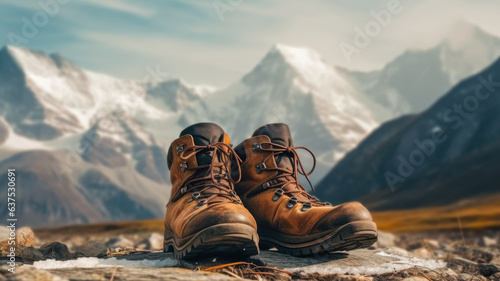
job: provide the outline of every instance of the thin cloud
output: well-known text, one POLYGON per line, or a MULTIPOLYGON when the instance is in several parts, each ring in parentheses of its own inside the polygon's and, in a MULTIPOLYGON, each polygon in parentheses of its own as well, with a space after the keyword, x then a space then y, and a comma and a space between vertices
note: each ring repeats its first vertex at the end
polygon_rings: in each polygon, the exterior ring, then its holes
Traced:
POLYGON ((116 0, 107 0, 103 1, 99 0, 88 0, 87 3, 90 3, 94 5, 125 12, 139 16, 145 16, 143 17, 151 16, 155 11, 150 9, 146 9, 143 5, 133 5, 128 3, 124 1, 116 0))

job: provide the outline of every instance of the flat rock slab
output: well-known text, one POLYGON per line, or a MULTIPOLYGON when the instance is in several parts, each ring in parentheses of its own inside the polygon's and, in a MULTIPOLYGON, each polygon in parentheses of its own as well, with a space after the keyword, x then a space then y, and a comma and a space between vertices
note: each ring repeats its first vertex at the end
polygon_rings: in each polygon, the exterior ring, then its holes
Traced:
POLYGON ((406 269, 416 267, 426 268, 432 270, 445 267, 446 263, 442 261, 422 259, 406 255, 407 251, 402 251, 388 250, 384 251, 378 250, 363 250, 352 251, 348 253, 338 253, 327 256, 323 256, 308 258, 293 257, 282 254, 264 251, 259 258, 262 262, 269 266, 275 267, 292 272, 302 272, 308 274, 316 273, 321 275, 332 274, 376 275, 400 271, 406 269))
MULTIPOLYGON (((256 264, 279 268, 290 272, 317 273, 322 275, 331 274, 350 274, 373 275, 394 272, 415 267, 420 267, 432 270, 447 266, 443 261, 423 259, 411 256, 408 252, 399 249, 369 250, 364 249, 349 252, 303 258, 286 255, 271 251, 262 251, 260 255, 253 256, 244 261, 256 264)), ((155 252, 139 252, 133 254, 104 258, 81 258, 74 260, 62 261, 48 260, 35 262, 34 266, 39 269, 82 268, 109 267, 139 267, 154 268, 177 267, 192 269, 235 262, 235 260, 220 259, 210 259, 194 261, 176 260, 171 253, 155 252)))
POLYGON ((23 266, 14 274, 5 274, 6 280, 19 281, 41 280, 46 281, 77 281, 98 280, 107 281, 111 280, 120 281, 138 281, 161 280, 176 280, 180 281, 189 280, 218 280, 222 281, 231 280, 242 280, 225 275, 214 273, 190 270, 178 268, 158 268, 136 267, 111 267, 89 268, 72 268, 50 269, 45 270, 36 268, 32 266, 23 266))

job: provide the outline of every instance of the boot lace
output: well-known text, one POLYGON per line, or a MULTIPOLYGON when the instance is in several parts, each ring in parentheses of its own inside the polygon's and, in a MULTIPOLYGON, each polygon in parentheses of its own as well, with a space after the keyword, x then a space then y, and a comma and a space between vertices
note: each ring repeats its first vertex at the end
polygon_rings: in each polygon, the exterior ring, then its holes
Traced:
POLYGON ((188 167, 185 169, 198 171, 202 169, 208 169, 204 177, 193 177, 184 184, 184 194, 194 191, 197 193, 192 195, 194 199, 199 199, 205 204, 217 197, 224 197, 237 203, 241 204, 234 190, 234 184, 238 183, 241 179, 241 166, 242 160, 235 152, 231 145, 220 142, 203 146, 196 145, 188 147, 181 152, 179 158, 184 161, 194 156, 199 153, 212 152, 212 159, 210 164, 188 167), (230 172, 232 159, 236 160, 234 163, 238 170, 238 178, 234 179, 230 172), (219 173, 215 173, 215 168, 218 168, 219 173))
POLYGON ((269 181, 276 183, 272 184, 269 184, 266 189, 278 188, 283 190, 283 194, 287 195, 294 199, 300 195, 308 199, 310 201, 295 201, 299 203, 307 203, 311 202, 316 205, 329 205, 329 203, 322 203, 319 199, 314 196, 310 195, 299 181, 299 174, 303 175, 306 179, 313 191, 315 191, 314 186, 313 186, 309 177, 314 171, 316 167, 316 158, 313 152, 308 148, 301 146, 285 146, 270 142, 262 142, 260 145, 260 151, 273 152, 263 160, 264 164, 270 157, 275 157, 281 154, 287 154, 291 155, 290 159, 292 160, 293 170, 286 169, 278 167, 272 168, 265 167, 263 170, 274 171, 278 171, 278 174, 269 181), (299 149, 309 152, 313 159, 313 168, 308 172, 306 172, 297 151, 299 149), (297 187, 289 190, 286 187, 288 186, 297 187))

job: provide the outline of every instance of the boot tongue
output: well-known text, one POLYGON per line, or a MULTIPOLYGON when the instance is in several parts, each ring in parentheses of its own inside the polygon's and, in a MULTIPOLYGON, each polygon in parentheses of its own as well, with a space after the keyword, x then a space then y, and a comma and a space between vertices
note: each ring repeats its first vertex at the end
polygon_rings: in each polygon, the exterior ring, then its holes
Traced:
MULTIPOLYGON (((186 128, 180 133, 180 137, 188 134, 192 136, 194 140, 195 145, 204 146, 215 143, 219 142, 223 142, 224 138, 224 131, 221 127, 216 124, 212 123, 199 123, 190 126, 186 128)), ((206 165, 211 163, 212 159, 212 152, 207 152, 205 153, 199 153, 196 155, 197 161, 199 165, 206 165)))
POLYGON ((268 124, 263 126, 259 128, 253 133, 252 137, 261 135, 265 135, 270 138, 271 142, 288 147, 289 146, 293 146, 293 143, 288 125, 281 123, 277 123, 273 124, 268 124))
MULTIPOLYGON (((289 127, 285 124, 281 123, 271 124, 265 125, 259 128, 254 132, 252 136, 266 135, 270 138, 271 142, 277 144, 288 147, 293 146, 293 143, 289 127)), ((276 162, 279 168, 286 169, 292 171, 294 163, 291 153, 281 153, 276 156, 276 162)))

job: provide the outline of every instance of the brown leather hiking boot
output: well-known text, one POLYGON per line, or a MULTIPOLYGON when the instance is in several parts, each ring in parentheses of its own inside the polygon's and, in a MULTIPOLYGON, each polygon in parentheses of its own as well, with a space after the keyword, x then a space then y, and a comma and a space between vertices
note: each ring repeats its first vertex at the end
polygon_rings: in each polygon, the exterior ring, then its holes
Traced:
POLYGON ((242 200, 244 204, 257 221, 261 249, 267 249, 275 247, 281 252, 296 256, 369 247, 377 240, 377 229, 368 210, 359 203, 355 202, 347 203, 337 206, 332 206, 328 203, 323 203, 306 192, 305 188, 299 183, 298 174, 303 174, 309 182, 309 176, 314 169, 315 164, 310 173, 305 172, 297 153, 297 149, 303 149, 311 153, 315 162, 315 158, 311 151, 304 147, 294 147, 288 126, 284 124, 271 124, 258 128, 251 138, 238 145, 235 150, 244 161, 241 167, 241 181, 235 186, 235 190, 242 200))
POLYGON ((164 252, 174 251, 176 258, 193 258, 206 255, 227 255, 236 254, 251 255, 258 254, 258 236, 256 230, 256 223, 253 217, 243 205, 234 190, 234 182, 240 181, 232 178, 230 172, 232 162, 238 169, 241 161, 232 148, 228 136, 218 125, 211 123, 201 123, 190 126, 182 131, 179 138, 172 143, 168 152, 167 160, 171 176, 172 187, 170 200, 167 206, 165 218, 164 252))

